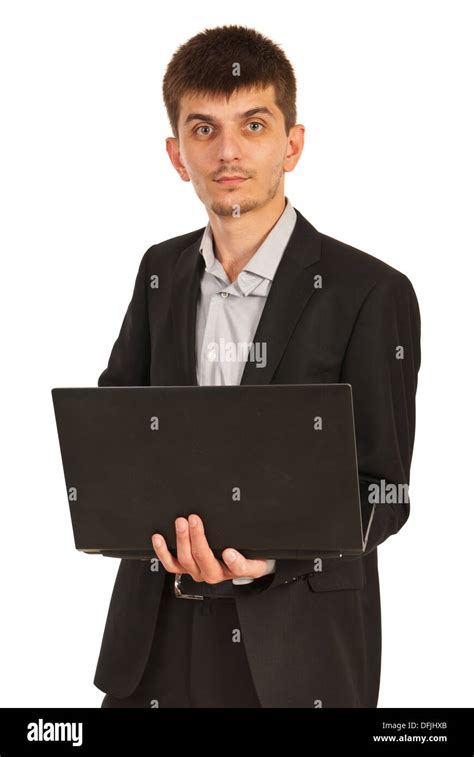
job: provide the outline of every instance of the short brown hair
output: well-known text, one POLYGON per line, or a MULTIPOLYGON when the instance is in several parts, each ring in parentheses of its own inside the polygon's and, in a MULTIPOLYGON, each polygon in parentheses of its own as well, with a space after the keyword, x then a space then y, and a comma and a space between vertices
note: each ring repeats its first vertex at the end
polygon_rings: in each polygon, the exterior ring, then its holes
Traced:
POLYGON ((167 67, 163 82, 163 97, 173 133, 177 138, 181 96, 185 94, 226 95, 227 101, 235 90, 274 85, 276 103, 284 115, 286 134, 296 122, 296 81, 293 68, 282 49, 274 42, 253 29, 238 25, 229 25, 205 30, 191 38, 177 49, 167 67), (236 62, 240 68, 240 76, 232 75, 236 62))

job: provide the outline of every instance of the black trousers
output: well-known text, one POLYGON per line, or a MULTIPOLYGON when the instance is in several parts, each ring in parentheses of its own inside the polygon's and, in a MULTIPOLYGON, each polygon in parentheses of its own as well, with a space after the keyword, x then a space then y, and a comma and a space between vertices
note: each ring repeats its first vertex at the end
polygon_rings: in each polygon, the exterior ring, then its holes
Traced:
POLYGON ((106 693, 101 708, 157 708, 257 708, 261 706, 252 680, 239 623, 235 602, 233 598, 205 598, 201 600, 177 598, 173 591, 174 573, 166 575, 151 652, 140 683, 130 696, 120 699, 106 693))

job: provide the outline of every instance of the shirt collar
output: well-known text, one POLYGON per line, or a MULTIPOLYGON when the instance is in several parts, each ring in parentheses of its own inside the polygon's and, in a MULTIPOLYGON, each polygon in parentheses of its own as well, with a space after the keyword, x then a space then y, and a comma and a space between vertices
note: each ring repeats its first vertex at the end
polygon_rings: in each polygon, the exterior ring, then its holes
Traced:
MULTIPOLYGON (((252 292, 256 294, 266 292, 269 286, 261 287, 262 281, 272 282, 284 251, 292 234, 297 218, 296 213, 289 199, 285 197, 286 203, 285 208, 278 220, 255 253, 240 273, 238 279, 239 285, 245 296, 252 292), (258 286, 259 292, 255 291, 258 286)), ((208 222, 202 238, 199 251, 203 255, 208 272, 222 278, 223 269, 219 261, 215 258, 213 248, 213 237, 210 222, 208 222)))

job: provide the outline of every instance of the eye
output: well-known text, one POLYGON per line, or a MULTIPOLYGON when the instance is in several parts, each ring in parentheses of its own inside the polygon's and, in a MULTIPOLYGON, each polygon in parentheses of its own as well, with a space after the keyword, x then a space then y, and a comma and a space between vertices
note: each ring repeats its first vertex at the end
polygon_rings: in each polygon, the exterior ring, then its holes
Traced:
MULTIPOLYGON (((202 125, 195 128, 194 133, 198 133, 200 129, 210 129, 212 128, 208 125, 202 125)), ((207 134, 203 134, 203 136, 207 136, 207 134)))
MULTIPOLYGON (((249 126, 259 126, 263 128, 261 129, 265 128, 264 125, 259 122, 251 122, 250 121, 249 126)), ((259 130, 257 130, 251 129, 251 131, 258 133, 259 130)))

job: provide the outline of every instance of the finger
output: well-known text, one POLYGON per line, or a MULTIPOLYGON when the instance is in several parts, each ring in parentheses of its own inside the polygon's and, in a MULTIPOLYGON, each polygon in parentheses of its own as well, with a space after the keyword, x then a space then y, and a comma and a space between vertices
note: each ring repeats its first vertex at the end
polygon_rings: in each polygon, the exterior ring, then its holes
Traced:
POLYGON ((232 548, 228 548, 223 551, 222 556, 224 563, 228 568, 234 577, 245 577, 258 578, 264 575, 267 565, 267 559, 248 559, 236 550, 232 548))
POLYGON ((205 577, 206 582, 221 581, 223 577, 223 567, 220 562, 216 558, 208 543, 205 533, 202 519, 197 514, 192 514, 188 517, 191 548, 194 559, 198 565, 201 572, 205 577))
POLYGON ((168 572, 179 573, 185 572, 179 562, 168 550, 164 537, 160 534, 153 534, 152 539, 152 544, 155 552, 160 561, 168 572))
POLYGON ((175 522, 176 533, 177 553, 178 561, 183 567, 185 572, 189 573, 193 576, 194 580, 203 580, 200 576, 200 568, 193 555, 191 545, 189 533, 189 528, 187 519, 183 517, 178 517, 175 522))

